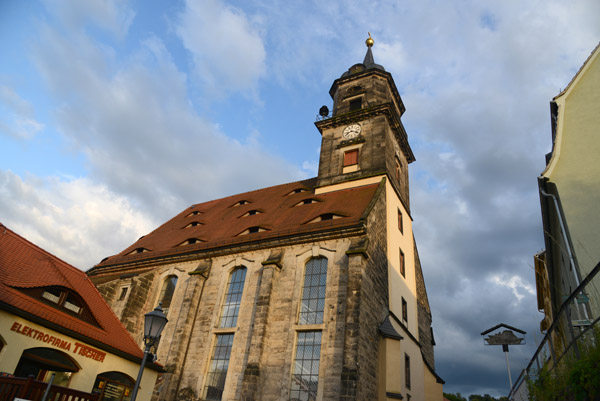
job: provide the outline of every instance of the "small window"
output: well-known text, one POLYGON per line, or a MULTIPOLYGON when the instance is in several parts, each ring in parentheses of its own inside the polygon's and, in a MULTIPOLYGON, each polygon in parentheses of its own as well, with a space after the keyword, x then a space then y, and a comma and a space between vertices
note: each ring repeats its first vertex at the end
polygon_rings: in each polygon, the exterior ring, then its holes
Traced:
POLYGON ((50 303, 58 309, 65 310, 75 314, 80 315, 83 309, 84 304, 76 294, 65 288, 57 287, 51 287, 47 288, 44 288, 40 298, 50 303))
POLYGON ((71 294, 67 294, 66 299, 63 305, 65 309, 67 309, 75 313, 79 314, 82 308, 78 300, 71 294))
POLYGON ((252 226, 254 227, 250 227, 244 231, 237 235, 247 235, 249 234, 263 232, 268 231, 267 229, 259 226, 252 226))
POLYGON ((400 209, 398 209, 398 228, 401 233, 403 233, 403 215, 400 209))
POLYGON ((54 288, 48 288, 43 292, 42 297, 56 304, 59 304, 61 295, 62 293, 63 292, 58 289, 54 288))
POLYGON ((312 223, 330 220, 339 219, 344 217, 346 216, 339 215, 332 213, 327 213, 320 215, 314 219, 308 222, 308 223, 312 223))
POLYGON ((397 160, 396 159, 396 164, 395 173, 396 179, 399 183, 400 180, 401 172, 401 165, 399 161, 397 160))
POLYGON ((344 152, 344 156, 343 165, 344 167, 358 164, 358 149, 355 149, 344 152))
POLYGON ((405 384, 408 389, 412 388, 411 387, 411 381, 410 362, 410 358, 406 353, 405 356, 405 384))
POLYGON ((203 223, 197 221, 193 221, 195 222, 192 222, 185 226, 184 228, 188 228, 195 227, 202 225, 203 223))
POLYGON ((128 287, 123 287, 122 289, 121 287, 121 292, 119 297, 119 301, 123 301, 126 297, 128 291, 128 287))
POLYGON ((195 216, 196 216, 202 213, 203 212, 197 211, 193 211, 189 213, 186 217, 195 216))
POLYGON ((159 297, 163 311, 166 316, 169 310, 174 293, 178 279, 177 275, 170 275, 164 280, 159 297))
POLYGON ((305 199, 294 205, 295 206, 307 205, 310 204, 316 203, 320 202, 316 199, 312 198, 307 198, 309 199, 305 199))
POLYGON ((239 201, 233 205, 231 206, 235 207, 243 205, 249 204, 250 202, 246 200, 241 200, 239 201))
POLYGON ((204 241, 198 238, 189 238, 185 240, 185 241, 178 245, 179 246, 183 246, 195 244, 199 243, 204 242, 204 241))
POLYGON ((351 112, 353 111, 360 110, 362 107, 362 97, 360 97, 349 101, 349 107, 351 112))
POLYGON ((130 252, 128 255, 131 255, 140 253, 149 252, 149 250, 145 248, 141 247, 139 247, 130 252))
POLYGON ((408 323, 408 317, 407 304, 406 300, 402 297, 402 320, 406 323, 408 323))
POLYGON ((295 189, 286 195, 291 195, 300 193, 305 192, 309 191, 308 190, 304 188, 297 188, 295 189))
POLYGON ((405 265, 405 257, 404 253, 400 248, 399 253, 400 272, 404 278, 405 276, 406 278, 405 265))
POLYGON ((256 215, 262 213, 261 211, 255 209, 247 212, 241 216, 239 217, 246 217, 256 215))

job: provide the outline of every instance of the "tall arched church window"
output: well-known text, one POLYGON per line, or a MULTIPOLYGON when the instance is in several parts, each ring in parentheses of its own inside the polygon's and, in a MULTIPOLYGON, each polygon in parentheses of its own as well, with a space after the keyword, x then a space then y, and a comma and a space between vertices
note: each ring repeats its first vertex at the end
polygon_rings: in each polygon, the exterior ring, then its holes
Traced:
POLYGON ((174 293, 176 286, 178 278, 176 275, 169 275, 164 281, 160 293, 159 298, 159 302, 161 302, 162 308, 165 315, 168 313, 174 293))
POLYGON ((323 323, 323 316, 325 297, 327 270, 327 259, 323 257, 318 257, 308 261, 305 268, 301 307, 299 317, 299 324, 318 324, 323 323))
POLYGON ((246 273, 246 268, 242 267, 238 267, 231 273, 227 287, 227 291, 222 308, 219 326, 220 328, 235 327, 236 325, 242 296, 246 273))

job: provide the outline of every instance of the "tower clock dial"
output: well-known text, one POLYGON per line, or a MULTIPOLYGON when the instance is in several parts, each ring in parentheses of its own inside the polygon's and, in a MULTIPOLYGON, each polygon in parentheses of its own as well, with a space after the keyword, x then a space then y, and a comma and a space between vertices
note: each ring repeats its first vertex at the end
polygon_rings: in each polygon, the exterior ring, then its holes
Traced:
POLYGON ((362 128, 360 124, 356 123, 348 126, 344 128, 342 135, 345 139, 351 139, 357 137, 361 132, 362 128))

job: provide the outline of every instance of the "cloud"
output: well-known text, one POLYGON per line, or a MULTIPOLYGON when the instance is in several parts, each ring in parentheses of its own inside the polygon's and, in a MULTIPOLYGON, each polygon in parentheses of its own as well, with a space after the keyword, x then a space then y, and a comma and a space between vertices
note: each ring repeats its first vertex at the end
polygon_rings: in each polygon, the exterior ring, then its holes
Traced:
POLYGON ((44 125, 36 120, 34 109, 31 103, 23 99, 12 89, 6 86, 0 85, 0 133, 18 139, 31 139, 37 133, 43 129, 44 125))
POLYGON ((86 155, 91 178, 105 184, 110 190, 128 197, 137 205, 161 219, 166 219, 189 204, 215 197, 301 178, 301 170, 266 152, 256 138, 244 144, 225 136, 213 123, 197 114, 190 102, 187 90, 188 76, 177 68, 168 50, 159 38, 152 36, 145 40, 126 62, 119 64, 114 61, 114 52, 105 46, 99 47, 89 37, 83 36, 74 41, 62 35, 51 27, 45 25, 41 41, 34 52, 38 67, 61 105, 55 112, 58 129, 74 148, 78 149, 86 155))
POLYGON ((46 6, 47 11, 56 16, 61 22, 62 27, 74 30, 81 30, 88 22, 101 27, 114 34, 119 38, 123 38, 126 34, 135 16, 135 14, 128 4, 128 1, 105 0, 89 0, 78 2, 74 2, 67 0, 43 0, 46 6))
POLYGON ((518 276, 514 275, 508 278, 506 274, 501 275, 492 275, 491 280, 494 284, 510 288, 512 292, 519 302, 526 296, 522 291, 524 291, 529 294, 534 296, 536 293, 535 288, 528 283, 524 282, 522 278, 518 276))
POLYGON ((207 86, 212 97, 227 91, 251 92, 257 89, 258 80, 265 75, 266 70, 265 59, 266 54, 262 40, 252 20, 248 18, 242 10, 224 4, 218 0, 198 1, 186 1, 185 9, 178 17, 176 31, 186 49, 190 52, 193 59, 195 75, 207 86))
POLYGON ((81 269, 89 268, 106 256, 113 255, 116 249, 123 249, 135 238, 147 233, 157 225, 155 217, 141 212, 125 196, 114 193, 104 185, 95 183, 86 178, 30 177, 24 180, 9 170, 0 170, 0 210, 2 210, 2 223, 42 248, 47 249, 60 258, 81 269))

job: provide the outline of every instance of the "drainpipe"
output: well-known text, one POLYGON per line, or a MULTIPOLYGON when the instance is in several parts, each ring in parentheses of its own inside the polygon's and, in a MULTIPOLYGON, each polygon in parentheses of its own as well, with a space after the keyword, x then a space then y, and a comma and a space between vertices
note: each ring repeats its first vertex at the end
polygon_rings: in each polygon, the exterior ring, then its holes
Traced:
MULTIPOLYGON (((552 194, 546 193, 540 184, 539 188, 540 194, 545 197, 549 197, 552 198, 553 202, 559 222, 561 230, 561 235, 565 245, 569 258, 571 269, 573 270, 573 274, 577 288, 580 284, 579 274, 576 267, 574 258, 566 233, 564 222, 564 218, 561 212, 556 196, 552 194)), ((589 320, 587 309, 584 305, 583 311, 584 311, 585 318, 589 320)))

